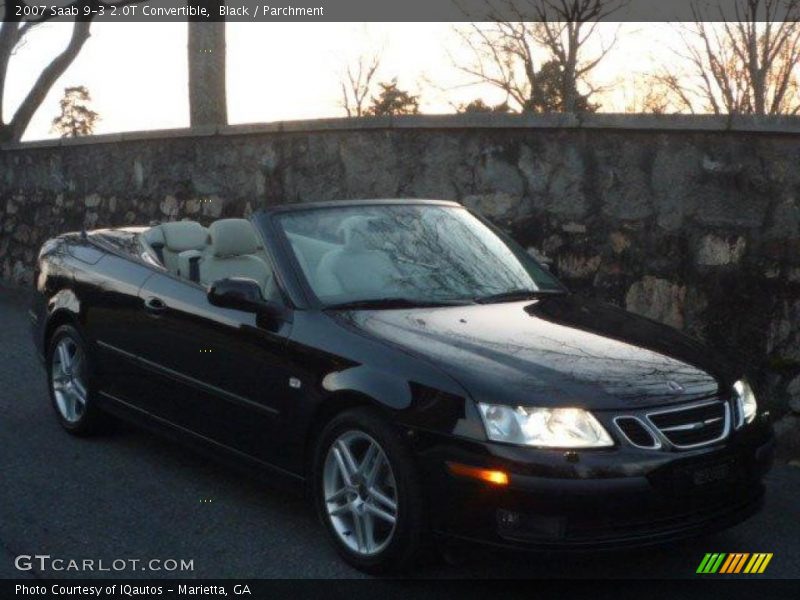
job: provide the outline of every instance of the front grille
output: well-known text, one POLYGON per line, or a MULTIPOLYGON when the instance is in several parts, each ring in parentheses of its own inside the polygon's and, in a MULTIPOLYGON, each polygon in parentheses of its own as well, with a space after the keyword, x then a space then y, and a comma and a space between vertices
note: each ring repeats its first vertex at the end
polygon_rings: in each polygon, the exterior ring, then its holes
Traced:
POLYGON ((712 443, 722 439, 728 435, 730 416, 728 406, 725 402, 715 400, 699 405, 688 407, 648 413, 647 417, 651 424, 656 427, 663 436, 677 448, 689 448, 712 443))
POLYGON ((647 428, 638 418, 629 416, 623 416, 614 419, 615 424, 631 444, 638 447, 648 449, 655 449, 661 446, 659 442, 647 428))

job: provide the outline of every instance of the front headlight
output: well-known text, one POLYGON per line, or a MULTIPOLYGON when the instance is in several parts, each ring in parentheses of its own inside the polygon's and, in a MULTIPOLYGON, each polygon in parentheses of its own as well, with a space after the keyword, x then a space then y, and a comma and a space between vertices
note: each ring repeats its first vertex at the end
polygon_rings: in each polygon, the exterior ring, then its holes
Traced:
POLYGON ((751 423, 755 418, 757 411, 757 403, 755 395, 749 384, 744 380, 738 380, 733 384, 734 397, 737 404, 738 412, 738 417, 736 425, 737 429, 745 423, 751 423))
POLYGON ((539 447, 556 448, 592 448, 613 446, 613 442, 608 433, 592 414, 580 408, 554 408, 516 407, 483 403, 478 404, 488 438, 494 441, 539 447))

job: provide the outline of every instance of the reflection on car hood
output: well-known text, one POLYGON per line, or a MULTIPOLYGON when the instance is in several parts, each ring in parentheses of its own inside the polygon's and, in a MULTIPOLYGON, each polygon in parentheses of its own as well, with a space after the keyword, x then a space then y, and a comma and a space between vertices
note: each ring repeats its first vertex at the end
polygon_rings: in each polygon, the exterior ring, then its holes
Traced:
POLYGON ((340 315, 352 325, 432 361, 459 381, 476 400, 513 404, 564 405, 598 408, 651 406, 712 396, 731 383, 730 368, 699 343, 673 329, 613 307, 568 295, 530 301, 457 307, 351 311, 340 315))

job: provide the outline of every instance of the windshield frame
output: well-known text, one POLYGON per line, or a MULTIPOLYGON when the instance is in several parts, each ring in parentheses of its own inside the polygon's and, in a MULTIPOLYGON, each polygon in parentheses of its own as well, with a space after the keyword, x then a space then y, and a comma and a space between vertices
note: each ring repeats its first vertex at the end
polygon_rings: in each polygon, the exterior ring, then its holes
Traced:
POLYGON ((526 251, 520 244, 482 215, 477 212, 454 201, 444 200, 391 199, 370 201, 350 200, 301 204, 291 204, 274 206, 267 209, 269 225, 276 237, 276 241, 284 258, 288 263, 293 275, 303 294, 309 307, 321 310, 334 306, 338 302, 326 302, 319 298, 305 275, 286 232, 280 220, 283 215, 303 212, 324 211, 351 208, 364 208, 389 206, 430 206, 448 209, 465 211, 487 227, 512 253, 519 260, 530 261, 552 278, 559 291, 566 294, 570 292, 563 282, 546 266, 526 251))

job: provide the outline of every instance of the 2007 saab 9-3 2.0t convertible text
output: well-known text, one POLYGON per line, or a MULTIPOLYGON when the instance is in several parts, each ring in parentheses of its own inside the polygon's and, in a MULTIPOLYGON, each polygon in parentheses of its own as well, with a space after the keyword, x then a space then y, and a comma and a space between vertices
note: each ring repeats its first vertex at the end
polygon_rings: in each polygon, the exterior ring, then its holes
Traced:
POLYGON ((572 294, 512 240, 457 203, 443 201, 383 200, 275 206, 255 213, 251 219, 220 219, 205 227, 193 221, 65 234, 44 243, 37 263, 35 304, 31 312, 35 340, 46 365, 52 403, 65 430, 79 435, 95 431, 110 413, 180 434, 275 475, 306 483, 331 540, 348 562, 371 573, 408 565, 428 540, 461 539, 519 548, 590 548, 659 542, 726 527, 747 518, 759 508, 772 453, 771 429, 745 376, 697 342, 659 323, 572 294))

